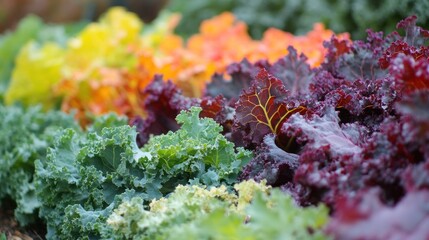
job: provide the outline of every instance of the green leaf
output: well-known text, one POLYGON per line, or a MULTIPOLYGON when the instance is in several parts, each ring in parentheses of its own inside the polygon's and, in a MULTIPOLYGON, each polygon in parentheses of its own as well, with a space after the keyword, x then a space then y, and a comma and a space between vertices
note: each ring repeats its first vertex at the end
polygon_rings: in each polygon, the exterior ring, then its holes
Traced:
POLYGON ((53 146, 55 138, 59 130, 66 127, 79 128, 71 115, 67 115, 61 112, 49 111, 51 112, 42 112, 40 107, 36 107, 25 109, 15 106, 6 107, 0 104, 0 127, 1 131, 0 138, 0 182, 5 183, 0 186, 0 202, 6 195, 16 202, 15 216, 21 225, 25 225, 33 222, 36 218, 37 210, 41 204, 36 195, 33 177, 35 168, 34 163, 36 160, 45 161, 48 148, 53 146))
POLYGON ((250 159, 251 153, 241 148, 235 149, 233 143, 229 142, 224 136, 220 134, 223 128, 212 119, 208 118, 199 119, 200 107, 192 107, 188 112, 182 111, 177 117, 177 122, 183 126, 176 132, 170 132, 164 135, 156 136, 152 137, 144 147, 143 151, 152 153, 156 160, 141 162, 149 169, 155 169, 162 172, 157 174, 170 174, 174 172, 180 172, 189 174, 188 179, 199 178, 200 182, 206 185, 218 185, 220 182, 225 181, 232 185, 231 179, 236 178, 238 173, 241 169, 250 159), (212 171, 210 177, 205 173, 212 171), (217 176, 213 176, 214 172, 217 176))
MULTIPOLYGON (((221 183, 234 184, 241 167, 251 158, 251 152, 241 149, 235 150, 233 144, 225 139, 220 132, 222 128, 211 119, 202 119, 198 117, 201 108, 191 108, 191 111, 184 111, 178 116, 178 120, 183 126, 178 131, 158 136, 152 137, 143 149, 139 149, 136 142, 137 134, 135 128, 125 125, 120 126, 121 121, 108 117, 95 122, 94 126, 88 128, 88 132, 78 132, 71 129, 64 130, 57 138, 55 146, 49 152, 46 161, 36 161, 36 167, 37 193, 42 203, 41 215, 48 223, 48 236, 55 238, 71 239, 81 236, 92 236, 97 239, 102 235, 110 232, 109 227, 101 224, 103 217, 119 205, 121 196, 125 196, 129 199, 134 196, 138 196, 144 204, 170 194, 180 184, 186 184, 190 182, 197 184, 203 183, 209 186, 220 186, 221 183)), ((134 201, 130 207, 139 211, 134 201)), ((178 219, 187 219, 186 215, 179 215, 178 219)), ((193 207, 194 213, 201 209, 193 207)))
POLYGON ((272 191, 270 196, 264 195, 260 193, 257 194, 249 207, 246 211, 251 218, 247 227, 254 232, 256 239, 325 239, 327 238, 320 229, 327 223, 328 217, 328 209, 323 206, 302 208, 296 205, 292 198, 276 189, 272 191), (276 218, 276 222, 272 220, 276 218))
POLYGON ((274 239, 328 239, 321 230, 328 220, 328 209, 323 206, 302 208, 296 205, 291 197, 281 192, 277 189, 271 190, 266 186, 265 182, 257 183, 252 180, 235 185, 236 192, 228 192, 227 187, 209 188, 189 185, 179 186, 168 197, 153 201, 149 205, 149 209, 145 209, 145 204, 142 198, 135 198, 122 202, 107 219, 107 224, 111 226, 114 238, 119 239, 127 238, 140 239, 219 239, 247 239, 251 240, 274 239))

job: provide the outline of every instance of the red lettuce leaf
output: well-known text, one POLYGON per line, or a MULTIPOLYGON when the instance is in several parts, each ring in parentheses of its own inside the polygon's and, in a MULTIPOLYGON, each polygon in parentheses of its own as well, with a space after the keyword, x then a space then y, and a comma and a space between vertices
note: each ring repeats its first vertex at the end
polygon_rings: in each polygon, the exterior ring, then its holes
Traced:
POLYGON ((395 80, 396 88, 401 92, 407 94, 417 90, 429 89, 429 69, 428 67, 429 63, 429 59, 425 58, 421 58, 417 60, 412 56, 400 54, 392 60, 390 65, 389 70, 391 74, 395 80))
POLYGON ((429 39, 429 31, 422 28, 416 25, 417 17, 415 16, 411 16, 401 21, 396 25, 397 29, 405 29, 405 37, 404 37, 393 42, 385 51, 379 61, 381 68, 388 68, 393 60, 399 55, 402 54, 413 57, 414 60, 427 59, 429 58, 429 47, 424 45, 429 39))

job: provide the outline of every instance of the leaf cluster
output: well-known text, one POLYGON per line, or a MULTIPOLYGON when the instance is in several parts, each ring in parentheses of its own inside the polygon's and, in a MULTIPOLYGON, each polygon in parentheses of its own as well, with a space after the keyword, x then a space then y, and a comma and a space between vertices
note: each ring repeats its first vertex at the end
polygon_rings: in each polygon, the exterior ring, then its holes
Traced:
POLYGON ((0 127, 1 131, 0 138, 0 182, 2 183, 0 187, 0 201, 7 197, 16 202, 15 216, 21 225, 26 225, 35 221, 37 217, 37 211, 41 204, 36 196, 36 192, 34 180, 34 163, 37 159, 43 163, 46 159, 46 152, 48 148, 53 146, 59 130, 65 128, 71 128, 80 131, 80 128, 74 120, 72 115, 68 115, 64 113, 56 111, 43 112, 40 107, 35 107, 24 109, 18 106, 12 106, 6 107, 0 103, 0 127))
POLYGON ((251 180, 242 182, 234 186, 236 192, 229 193, 224 185, 217 188, 207 188, 195 186, 179 186, 166 198, 162 198, 151 202, 147 210, 143 208, 142 199, 136 198, 123 202, 114 211, 107 221, 114 230, 115 238, 138 239, 251 239, 328 239, 321 231, 328 218, 326 206, 313 207, 304 209, 296 206, 292 198, 277 189, 273 190, 266 186, 264 182, 258 183, 251 180))
POLYGON ((141 150, 137 145, 136 139, 137 133, 131 126, 110 124, 102 129, 100 124, 84 133, 80 133, 70 129, 64 130, 55 142, 55 146, 49 149, 46 161, 36 161, 36 190, 42 204, 40 214, 47 221, 48 229, 48 238, 83 238, 88 235, 98 239, 103 234, 107 234, 111 231, 105 223, 106 219, 119 202, 139 196, 146 203, 154 199, 158 199, 169 194, 180 184, 203 184, 207 186, 218 186, 222 183, 229 185, 235 183, 240 169, 251 159, 251 153, 241 148, 235 149, 233 144, 220 134, 221 128, 212 119, 206 118, 202 119, 198 118, 201 108, 191 108, 189 112, 184 111, 177 116, 177 120, 182 126, 178 131, 152 137, 141 150))

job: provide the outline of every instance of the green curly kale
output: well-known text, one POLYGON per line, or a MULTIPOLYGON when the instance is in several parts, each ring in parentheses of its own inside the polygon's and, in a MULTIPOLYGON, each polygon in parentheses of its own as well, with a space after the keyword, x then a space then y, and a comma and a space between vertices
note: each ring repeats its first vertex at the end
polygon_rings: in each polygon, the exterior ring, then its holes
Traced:
POLYGON ((144 209, 143 199, 137 197, 133 198, 129 201, 124 201, 114 212, 108 219, 107 223, 113 227, 115 238, 120 239, 124 237, 128 239, 168 239, 167 235, 176 228, 176 230, 190 223, 194 220, 200 218, 204 215, 219 209, 228 208, 231 203, 236 197, 228 193, 226 186, 208 189, 194 185, 179 185, 173 193, 167 198, 163 198, 150 202, 150 211, 144 209))
POLYGON ((0 138, 0 183, 0 201, 7 196, 16 202, 15 216, 22 226, 35 221, 36 211, 41 204, 36 197, 33 175, 34 175, 34 161, 37 159, 44 163, 46 156, 46 149, 54 145, 54 139, 59 129, 66 128, 72 128, 79 132, 79 127, 71 115, 67 115, 59 111, 42 112, 40 107, 35 107, 25 110, 19 107, 12 106, 6 107, 0 104, 0 127, 1 131, 0 138))
POLYGON ((113 229, 115 239, 216 239, 326 239, 327 237, 322 233, 321 229, 328 220, 328 210, 325 206, 302 208, 296 206, 291 197, 281 192, 277 189, 273 190, 266 186, 265 182, 257 183, 252 180, 235 185, 237 194, 228 192, 225 186, 208 189, 204 187, 192 186, 178 186, 175 191, 166 198, 152 201, 149 210, 144 209, 143 199, 136 197, 122 203, 106 221, 113 229))
POLYGON ((222 181, 229 185, 235 183, 238 173, 241 168, 250 158, 250 152, 240 148, 234 149, 234 144, 228 141, 224 136, 220 134, 223 128, 210 118, 199 119, 200 108, 193 107, 188 114, 179 114, 176 119, 178 123, 182 125, 181 129, 175 132, 170 132, 166 134, 152 137, 147 144, 143 147, 143 151, 151 153, 153 159, 142 159, 142 163, 145 167, 147 174, 154 178, 167 178, 172 180, 176 184, 170 185, 174 188, 168 188, 163 192, 172 192, 177 184, 187 184, 189 182, 195 184, 201 183, 208 186, 219 185, 222 181))
POLYGON ((46 162, 36 161, 36 171, 38 195, 43 205, 40 212, 41 216, 46 219, 48 227, 48 238, 73 239, 97 239, 112 232, 106 224, 107 217, 120 202, 138 197, 145 203, 154 199, 158 199, 172 192, 180 184, 193 184, 202 183, 209 186, 218 186, 222 183, 233 184, 242 166, 250 160, 251 153, 241 148, 235 150, 233 143, 228 142, 224 136, 220 134, 221 128, 211 119, 203 119, 197 118, 201 109, 193 107, 190 111, 179 114, 177 120, 183 127, 177 131, 154 137, 141 149, 137 148, 136 139, 137 134, 135 129, 129 126, 112 126, 103 128, 99 125, 85 133, 80 133, 70 129, 64 130, 57 139, 54 148, 49 149, 46 162))

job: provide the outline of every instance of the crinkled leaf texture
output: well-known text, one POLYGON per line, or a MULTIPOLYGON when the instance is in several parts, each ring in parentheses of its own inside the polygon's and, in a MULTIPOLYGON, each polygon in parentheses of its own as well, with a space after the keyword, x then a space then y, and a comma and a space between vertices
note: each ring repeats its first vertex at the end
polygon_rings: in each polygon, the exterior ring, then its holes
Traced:
POLYGON ((375 32, 368 30, 368 35, 366 41, 358 40, 351 43, 346 40, 338 40, 334 35, 330 41, 325 43, 325 47, 327 48, 328 52, 324 62, 322 68, 330 71, 335 77, 349 81, 354 81, 358 79, 364 80, 369 79, 373 80, 387 76, 387 71, 379 67, 379 58, 381 58, 384 51, 390 46, 388 45, 400 37, 396 34, 392 34, 384 37, 382 32, 375 32))
POLYGON ((176 236, 183 240, 189 237, 196 237, 193 228, 189 233, 183 228, 188 228, 197 227, 202 218, 215 211, 223 210, 233 215, 233 218, 241 218, 241 222, 245 220, 244 210, 253 198, 254 194, 259 191, 263 191, 267 192, 269 188, 264 183, 259 184, 253 181, 239 183, 235 187, 239 194, 230 193, 224 185, 217 188, 210 188, 186 185, 179 185, 168 197, 152 201, 149 206, 149 210, 144 210, 142 198, 134 198, 130 201, 123 202, 113 213, 106 222, 113 227, 118 238, 124 236, 128 238, 134 237, 144 239, 169 239, 176 236))
POLYGON ((174 177, 176 184, 186 184, 190 179, 192 183, 201 183, 207 185, 216 185, 220 182, 224 182, 230 184, 234 183, 241 168, 245 164, 250 160, 251 156, 250 152, 240 148, 235 149, 234 144, 230 142, 221 134, 222 128, 213 120, 209 118, 198 118, 202 108, 192 107, 188 114, 182 113, 178 115, 176 119, 178 123, 182 125, 180 129, 175 132, 170 132, 166 134, 152 137, 147 144, 143 147, 143 151, 150 152, 153 156, 152 160, 147 159, 142 162, 146 167, 146 173, 151 175, 156 178, 168 176, 174 177))
POLYGON ((70 129, 63 131, 56 141, 55 147, 50 149, 45 162, 36 161, 37 185, 38 195, 42 202, 40 215, 47 220, 48 228, 48 238, 63 238, 68 239, 86 236, 97 238, 104 234, 109 234, 110 230, 105 223, 113 208, 117 206, 119 202, 137 196, 146 202, 166 195, 172 192, 178 184, 195 184, 202 183, 208 186, 217 186, 222 183, 229 184, 234 183, 241 168, 251 157, 251 153, 240 148, 235 150, 233 144, 229 142, 219 132, 223 129, 211 119, 199 119, 200 108, 191 108, 190 112, 183 112, 177 116, 177 122, 182 125, 181 129, 151 138, 142 150, 138 148, 136 140, 137 133, 134 128, 127 126, 112 126, 112 122, 107 117, 103 123, 109 127, 102 128, 102 124, 98 124, 87 132, 83 134, 70 129))
MULTIPOLYGON (((334 209, 333 205, 336 195, 351 195, 360 189, 377 187, 381 189, 384 203, 395 204, 407 194, 406 182, 412 187, 422 182, 423 187, 425 181, 416 178, 416 172, 425 172, 419 166, 428 159, 427 138, 428 121, 426 115, 429 80, 427 50, 428 31, 415 26, 415 17, 410 17, 399 23, 398 27, 406 29, 405 38, 396 33, 385 36, 380 32, 368 31, 368 38, 364 41, 354 41, 340 40, 334 37, 325 44, 328 51, 324 64, 316 69, 300 68, 298 63, 304 59, 296 56, 291 50, 288 56, 268 68, 268 72, 279 78, 283 76, 296 76, 282 79, 283 89, 287 90, 282 99, 278 97, 273 105, 287 103, 296 106, 305 106, 306 114, 279 114, 285 121, 280 121, 280 131, 270 131, 276 134, 271 149, 283 150, 284 154, 275 154, 267 149, 266 140, 260 136, 270 133, 268 124, 260 124, 262 117, 252 122, 247 119, 256 119, 264 114, 248 114, 261 109, 257 104, 248 104, 259 100, 255 96, 269 99, 271 95, 255 87, 268 81, 260 78, 260 81, 244 91, 237 106, 233 131, 243 132, 244 140, 254 140, 256 156, 246 167, 241 177, 245 179, 252 178, 256 179, 267 178, 268 182, 289 192, 303 205, 316 204, 321 201, 330 205, 334 209), (305 90, 299 92, 299 97, 293 97, 294 87, 305 90), (296 160, 290 161, 290 154, 296 154, 296 160), (288 78, 297 81, 289 84, 288 78), (283 168, 285 174, 278 174, 283 168)), ((276 87, 276 81, 269 78, 267 86, 276 87)))
POLYGON ((425 160, 429 159, 429 149, 426 147, 429 142, 429 111, 428 113, 429 105, 429 89, 425 89, 420 91, 417 91, 404 97, 401 101, 396 104, 396 108, 403 116, 404 125, 405 133, 404 131, 405 139, 409 142, 411 142, 410 147, 417 148, 421 148, 417 151, 422 153, 425 160))
POLYGON ((0 201, 8 195, 16 203, 15 216, 21 225, 29 224, 35 220, 37 211, 41 204, 36 196, 33 176, 34 174, 34 161, 39 160, 44 162, 46 158, 46 150, 54 145, 54 140, 57 135, 58 130, 64 128, 72 128, 79 132, 79 128, 72 115, 68 115, 57 111, 43 112, 40 107, 34 107, 26 109, 16 106, 12 106, 6 107, 0 104, 0 127, 1 131, 0 138, 0 182, 2 182, 0 189, 0 201))
POLYGON ((314 75, 309 64, 307 64, 307 57, 302 53, 298 56, 297 50, 290 46, 288 48, 288 53, 285 57, 281 58, 276 62, 269 68, 269 72, 282 81, 285 87, 289 91, 289 95, 296 96, 307 93, 308 91, 311 80, 314 75))
POLYGON ((139 198, 134 198, 121 204, 113 213, 106 222, 113 227, 116 238, 159 239, 272 239, 327 239, 321 230, 327 221, 328 213, 324 206, 314 207, 303 209, 295 205, 291 197, 277 190, 270 191, 264 182, 257 183, 252 180, 242 182, 235 185, 236 193, 229 193, 224 185, 217 188, 209 188, 193 186, 178 186, 173 193, 167 197, 151 202, 149 211, 143 208, 143 200, 139 198))
MULTIPOLYGON (((298 55, 297 51, 290 45, 287 50, 289 53, 272 64, 265 60, 261 60, 253 64, 245 59, 239 63, 234 63, 227 67, 227 72, 228 78, 218 74, 214 75, 211 82, 207 86, 206 93, 208 97, 216 97, 215 102, 221 96, 225 98, 224 103, 218 105, 218 114, 214 115, 216 121, 226 127, 225 133, 237 144, 253 148, 260 145, 264 136, 269 133, 273 133, 278 134, 282 124, 288 117, 297 112, 304 113, 306 109, 304 105, 298 105, 297 102, 305 98, 310 89, 310 83, 314 75, 313 71, 307 62, 307 58, 302 54, 298 55), (233 125, 230 125, 228 117, 225 120, 225 113, 232 113, 237 115, 233 125), (235 107, 235 112, 229 110, 230 107, 235 107)), ((200 105, 203 106, 205 99, 200 105)))
POLYGON ((402 54, 410 56, 416 60, 422 59, 429 58, 429 47, 425 43, 429 38, 429 30, 424 29, 421 27, 416 25, 417 19, 416 15, 413 15, 406 18, 399 22, 396 26, 399 29, 405 29, 405 37, 401 39, 398 39, 391 44, 385 51, 379 61, 381 67, 386 69, 390 65, 392 60, 396 58, 397 56, 402 54))
POLYGON ((411 93, 417 90, 429 89, 429 70, 427 66, 429 65, 429 56, 427 59, 423 58, 415 60, 412 56, 401 54, 394 59, 393 59, 389 68, 390 72, 395 78, 395 83, 397 88, 402 92, 407 93, 411 93))
POLYGON ((5 102, 10 105, 17 101, 27 106, 38 104, 43 104, 46 109, 52 109, 56 99, 48 92, 52 92, 52 86, 61 80, 61 67, 64 63, 64 50, 56 44, 52 43, 47 43, 40 47, 34 42, 28 42, 20 51, 16 58, 16 66, 13 71, 11 81, 5 96, 5 102))
POLYGON ((181 110, 188 110, 191 106, 196 105, 196 100, 184 96, 179 88, 170 81, 164 81, 160 75, 154 77, 153 81, 146 87, 142 94, 144 97, 141 106, 145 111, 147 116, 144 118, 137 116, 130 120, 130 124, 137 127, 136 128, 138 132, 137 138, 137 142, 140 147, 147 143, 151 135, 165 134, 169 131, 176 131, 180 126, 175 119, 181 110))

